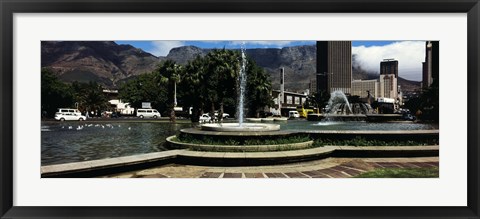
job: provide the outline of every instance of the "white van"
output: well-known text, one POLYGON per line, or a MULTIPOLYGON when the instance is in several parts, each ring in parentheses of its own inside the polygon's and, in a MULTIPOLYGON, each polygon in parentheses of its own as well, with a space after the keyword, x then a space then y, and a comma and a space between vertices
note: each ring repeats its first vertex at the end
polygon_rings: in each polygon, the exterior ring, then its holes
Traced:
POLYGON ((55 119, 60 121, 71 120, 77 120, 81 121, 86 120, 86 116, 81 115, 81 113, 80 111, 76 109, 60 108, 59 108, 57 112, 55 114, 55 119))
POLYGON ((297 112, 299 111, 289 111, 289 118, 299 118, 300 116, 301 115, 297 112))
POLYGON ((160 113, 155 109, 138 109, 137 112, 137 117, 142 118, 140 119, 147 118, 152 118, 156 119, 161 117, 160 113))

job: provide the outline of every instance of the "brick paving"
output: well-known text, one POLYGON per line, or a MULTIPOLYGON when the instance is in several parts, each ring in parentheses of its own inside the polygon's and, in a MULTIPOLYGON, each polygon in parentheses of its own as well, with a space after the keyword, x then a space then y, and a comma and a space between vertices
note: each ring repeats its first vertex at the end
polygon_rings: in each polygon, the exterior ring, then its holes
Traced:
MULTIPOLYGON (((349 162, 332 167, 328 168, 299 172, 276 172, 254 173, 244 173, 246 178, 348 178, 357 176, 365 172, 370 171, 364 166, 356 165, 352 162, 349 162)), ((371 165, 371 169, 382 168, 421 168, 438 167, 440 163, 436 162, 364 162, 368 165, 371 165)), ((243 178, 241 173, 224 173, 223 177, 220 173, 212 172, 208 172, 204 173, 204 175, 210 176, 206 178, 243 178)))
POLYGON ((424 157, 422 158, 357 158, 353 159, 349 158, 330 158, 318 161, 307 162, 294 164, 265 166, 241 167, 206 167, 182 165, 177 165, 163 166, 135 172, 131 172, 108 176, 106 177, 143 178, 251 178, 249 179, 258 178, 349 178, 354 177, 366 172, 381 168, 426 168, 439 167, 438 157, 424 157))

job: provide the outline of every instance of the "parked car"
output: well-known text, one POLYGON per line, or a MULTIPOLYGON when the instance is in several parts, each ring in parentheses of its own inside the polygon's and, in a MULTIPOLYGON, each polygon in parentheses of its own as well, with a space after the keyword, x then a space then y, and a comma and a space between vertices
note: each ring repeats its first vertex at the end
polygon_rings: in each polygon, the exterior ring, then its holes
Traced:
POLYGON ((212 120, 209 114, 207 113, 203 114, 202 114, 199 119, 199 122, 203 122, 204 123, 209 122, 213 121, 212 120))
POLYGON ((156 119, 161 117, 161 114, 155 109, 138 109, 137 112, 137 117, 142 118, 140 119, 147 118, 152 118, 156 119))
POLYGON ((86 120, 86 116, 81 115, 81 113, 80 111, 76 109, 60 108, 59 108, 57 112, 55 114, 55 119, 60 121, 71 120, 76 120, 81 121, 86 120))
POLYGON ((289 111, 289 118, 299 118, 300 116, 301 115, 297 112, 299 111, 289 111))
MULTIPOLYGON (((230 117, 231 116, 227 113, 223 113, 223 119, 226 119, 230 117)), ((218 117, 218 112, 215 112, 214 115, 217 119, 218 117)))
POLYGON ((416 119, 416 117, 410 114, 403 114, 402 118, 405 120, 411 121, 415 121, 416 119))

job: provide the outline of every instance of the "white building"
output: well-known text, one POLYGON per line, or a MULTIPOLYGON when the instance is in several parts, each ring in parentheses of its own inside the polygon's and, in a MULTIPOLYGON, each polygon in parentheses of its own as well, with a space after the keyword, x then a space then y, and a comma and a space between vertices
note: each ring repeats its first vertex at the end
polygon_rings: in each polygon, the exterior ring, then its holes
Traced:
POLYGON ((370 95, 374 97, 378 97, 379 95, 379 91, 378 93, 379 87, 379 83, 377 79, 372 79, 374 80, 353 80, 352 83, 352 91, 351 95, 355 96, 359 96, 360 98, 364 98, 368 96, 368 92, 370 92, 370 95))
POLYGON ((397 99, 398 95, 397 88, 397 79, 394 74, 381 74, 379 80, 379 95, 376 97, 382 97, 386 98, 397 99))
POLYGON ((117 99, 111 99, 113 100, 109 100, 109 103, 114 106, 115 106, 116 111, 120 113, 120 114, 127 115, 132 115, 135 113, 135 109, 132 107, 131 107, 129 103, 123 103, 121 100, 117 99))

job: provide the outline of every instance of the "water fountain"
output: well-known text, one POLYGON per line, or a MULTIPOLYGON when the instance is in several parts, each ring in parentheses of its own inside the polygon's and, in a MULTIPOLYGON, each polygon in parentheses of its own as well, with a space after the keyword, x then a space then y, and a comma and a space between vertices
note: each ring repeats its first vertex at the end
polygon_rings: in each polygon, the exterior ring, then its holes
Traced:
POLYGON ((201 125, 201 129, 206 131, 229 132, 255 132, 276 131, 280 130, 280 125, 276 124, 270 124, 248 123, 244 123, 244 108, 245 98, 246 84, 247 78, 246 71, 247 61, 245 44, 242 44, 241 53, 241 64, 239 72, 238 83, 238 102, 237 111, 238 123, 229 123, 207 124, 201 125))
POLYGON ((323 119, 320 121, 325 122, 339 121, 350 120, 364 120, 367 114, 372 114, 373 110, 369 103, 350 103, 347 98, 345 94, 341 91, 335 91, 331 93, 331 94, 326 111, 325 111, 323 119))
POLYGON ((345 115, 352 114, 353 112, 350 104, 347 98, 343 92, 341 91, 334 91, 333 93, 332 91, 330 98, 328 102, 328 107, 327 114, 338 114, 345 115))

